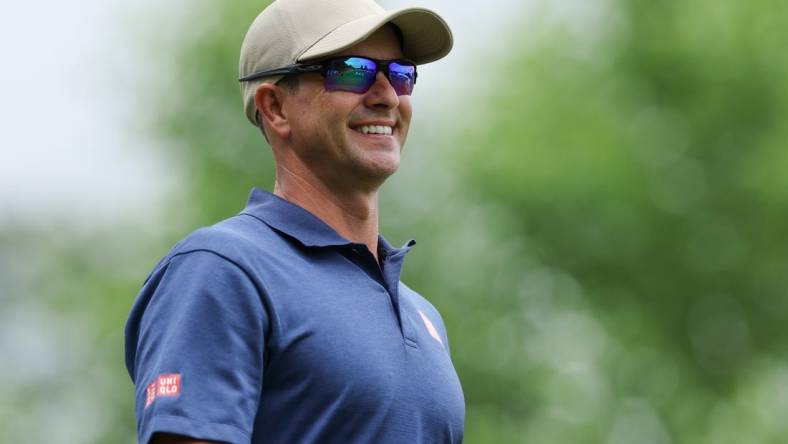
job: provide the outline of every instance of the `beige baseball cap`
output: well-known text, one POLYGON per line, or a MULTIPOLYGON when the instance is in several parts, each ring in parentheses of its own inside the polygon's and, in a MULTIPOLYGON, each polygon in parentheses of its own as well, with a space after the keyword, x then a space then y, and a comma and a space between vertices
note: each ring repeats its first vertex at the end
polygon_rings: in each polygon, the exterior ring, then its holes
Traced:
MULTIPOLYGON (((241 48, 239 67, 239 78, 258 72, 280 68, 296 63, 309 62, 338 53, 363 41, 387 23, 395 24, 402 31, 404 56, 418 64, 425 64, 442 58, 449 53, 453 45, 452 33, 446 21, 432 10, 420 7, 411 7, 388 11, 372 0, 276 0, 260 13, 250 27, 241 48)), ((277 83, 283 76, 274 76, 250 81, 242 81, 240 85, 246 116, 256 126, 255 92, 261 83, 277 83)))

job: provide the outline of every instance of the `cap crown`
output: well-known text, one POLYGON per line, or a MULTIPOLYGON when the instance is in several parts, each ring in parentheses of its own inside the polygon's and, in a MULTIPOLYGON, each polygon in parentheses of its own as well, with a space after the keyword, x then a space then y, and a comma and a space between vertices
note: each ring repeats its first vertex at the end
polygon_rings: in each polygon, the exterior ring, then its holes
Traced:
POLYGON ((300 56, 321 39, 342 25, 367 16, 382 14, 387 12, 372 0, 299 0, 277 0, 262 12, 250 27, 242 46, 240 65, 240 74, 245 74, 282 67, 299 61, 300 56))

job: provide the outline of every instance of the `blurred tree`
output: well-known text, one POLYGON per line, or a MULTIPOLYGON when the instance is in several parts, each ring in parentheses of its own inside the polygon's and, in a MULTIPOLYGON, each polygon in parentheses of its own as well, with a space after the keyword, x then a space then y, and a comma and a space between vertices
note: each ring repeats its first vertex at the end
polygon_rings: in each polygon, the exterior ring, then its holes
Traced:
POLYGON ((251 22, 270 1, 242 1, 225 3, 204 2, 196 3, 190 13, 194 21, 201 23, 201 29, 190 39, 168 43, 167 51, 152 47, 153 57, 173 57, 175 61, 174 71, 168 73, 165 80, 155 86, 153 96, 149 97, 150 107, 161 111, 149 115, 151 127, 179 150, 175 154, 186 174, 187 185, 182 196, 195 221, 204 224, 213 223, 238 212, 245 202, 245 196, 253 186, 273 184, 273 158, 260 133, 255 131, 244 117, 238 82, 238 60, 241 43, 251 22))
MULTIPOLYGON (((530 406, 520 417, 525 442, 780 442, 787 429, 764 412, 786 405, 785 396, 752 393, 753 377, 785 382, 785 358, 788 275, 786 245, 788 206, 784 175, 788 98, 788 53, 781 48, 787 34, 780 26, 788 15, 776 2, 663 2, 619 1, 593 17, 529 23, 528 48, 517 49, 503 68, 488 73, 493 84, 486 115, 473 115, 460 139, 464 154, 456 164, 475 198, 502 209, 514 224, 501 229, 499 236, 528 237, 528 251, 546 270, 548 290, 523 284, 521 335, 547 334, 546 344, 563 339, 588 348, 575 363, 556 346, 542 356, 529 348, 521 375, 535 375, 518 400, 530 406), (572 302, 554 289, 556 272, 583 296, 572 302), (554 301, 569 304, 570 318, 563 322, 554 301), (534 319, 542 303, 554 319, 534 319), (751 404, 753 396, 761 396, 758 406, 751 404)), ((477 373, 492 375, 484 360, 466 363, 477 373)), ((487 297, 502 298, 518 294, 516 286, 487 297)), ((526 283, 534 271, 520 269, 526 283)), ((505 402, 497 402, 500 411, 511 411, 505 402)))

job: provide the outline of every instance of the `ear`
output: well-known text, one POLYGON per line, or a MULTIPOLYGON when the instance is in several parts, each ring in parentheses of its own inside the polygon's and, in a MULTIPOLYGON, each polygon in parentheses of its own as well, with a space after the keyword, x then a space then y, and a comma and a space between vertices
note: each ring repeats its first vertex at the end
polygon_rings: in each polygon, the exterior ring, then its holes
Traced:
POLYGON ((263 83, 258 86, 255 95, 255 102, 259 115, 260 124, 264 126, 269 137, 274 134, 279 138, 285 139, 289 137, 291 129, 287 114, 285 110, 284 103, 288 94, 282 88, 276 85, 268 83, 263 83))

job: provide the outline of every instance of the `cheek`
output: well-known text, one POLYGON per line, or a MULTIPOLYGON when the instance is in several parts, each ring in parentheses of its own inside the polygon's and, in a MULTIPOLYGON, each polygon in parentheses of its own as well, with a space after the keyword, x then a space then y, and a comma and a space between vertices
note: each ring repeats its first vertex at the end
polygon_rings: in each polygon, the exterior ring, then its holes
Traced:
POLYGON ((305 103, 298 107, 294 108, 291 117, 293 122, 294 130, 298 131, 297 135, 304 139, 308 139, 312 145, 321 139, 325 139, 335 132, 335 128, 337 124, 335 114, 330 107, 326 107, 322 102, 312 102, 310 103, 305 103))
POLYGON ((402 133, 402 137, 401 142, 404 146, 405 141, 407 138, 411 121, 412 115, 412 109, 409 96, 406 101, 401 100, 400 105, 398 108, 402 133))
MULTIPOLYGON (((352 100, 343 100, 343 94, 339 93, 334 93, 333 95, 329 94, 328 99, 320 103, 320 116, 321 125, 326 134, 335 134, 337 135, 344 134, 349 130, 348 123, 350 120, 350 116, 357 107, 357 103, 352 100)), ((356 99, 350 95, 349 99, 356 99)), ((349 95, 353 93, 345 93, 349 95)))
POLYGON ((413 110, 410 96, 400 96, 400 103, 398 108, 402 121, 408 124, 410 123, 412 116, 413 110))

